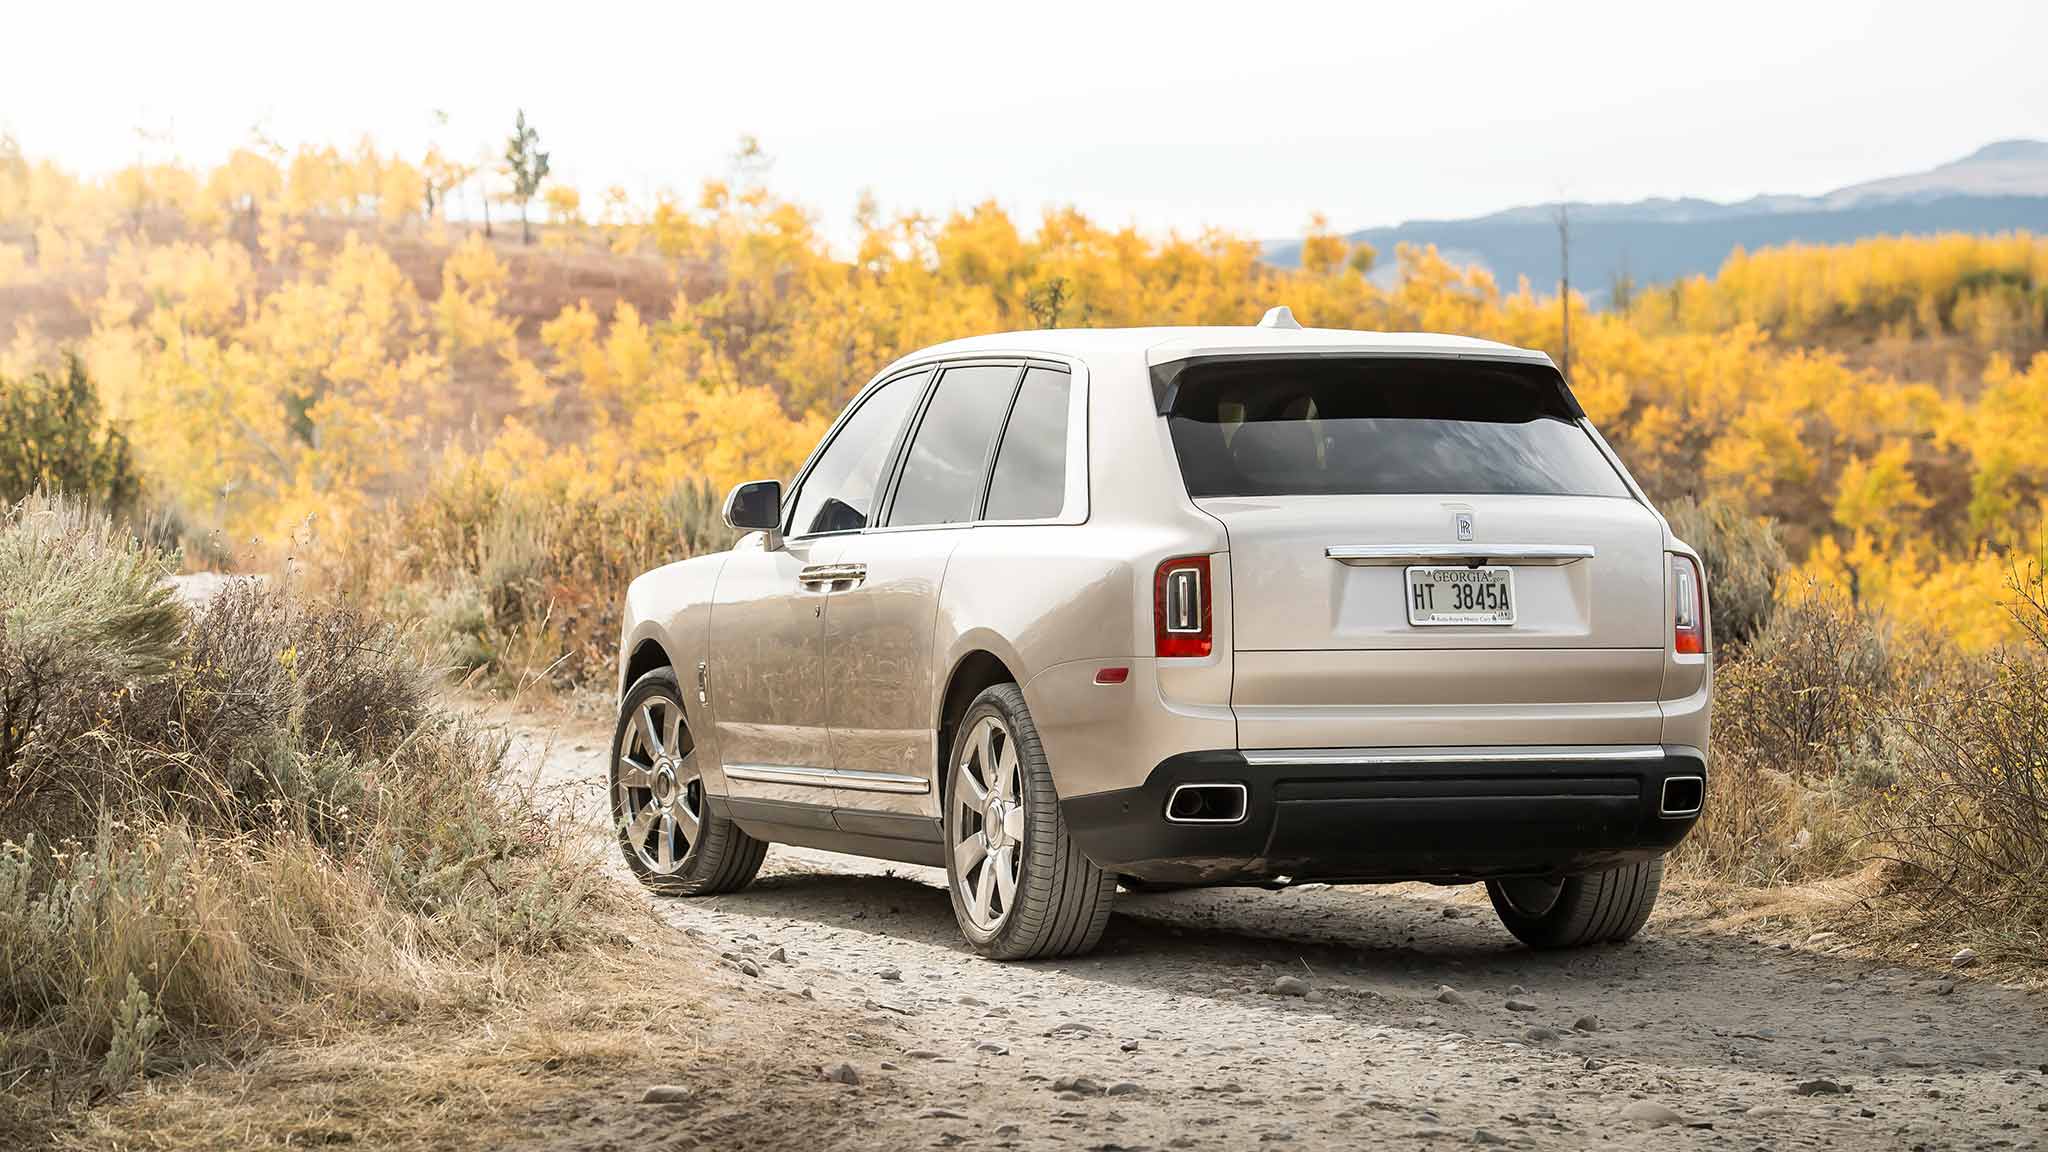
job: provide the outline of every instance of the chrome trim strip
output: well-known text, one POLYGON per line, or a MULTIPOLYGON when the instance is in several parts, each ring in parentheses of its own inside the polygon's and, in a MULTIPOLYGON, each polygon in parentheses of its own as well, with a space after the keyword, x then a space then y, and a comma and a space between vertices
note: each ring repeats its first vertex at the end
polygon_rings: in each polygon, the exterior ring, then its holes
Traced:
POLYGON ((1597 550, 1591 545, 1410 545, 1333 545, 1325 549, 1326 557, 1351 566, 1484 561, 1563 565, 1594 558, 1597 550))
POLYGON ((924 794, 930 792, 930 782, 926 778, 901 774, 788 765, 763 765, 741 764, 725 767, 725 775, 729 780, 842 788, 853 790, 913 794, 924 794))
POLYGON ((1612 746, 1503 748, 1499 747, 1466 750, 1336 749, 1249 750, 1242 752, 1248 766, 1316 765, 1378 765, 1464 763, 1547 763, 1595 761, 1647 762, 1664 760, 1666 754, 1662 746, 1612 746))

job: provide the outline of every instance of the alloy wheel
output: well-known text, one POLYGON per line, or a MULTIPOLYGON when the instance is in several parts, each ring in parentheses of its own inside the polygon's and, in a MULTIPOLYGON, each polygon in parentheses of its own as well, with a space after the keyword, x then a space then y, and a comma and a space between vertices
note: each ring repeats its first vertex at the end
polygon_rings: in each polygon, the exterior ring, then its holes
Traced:
POLYGON ((652 874, 666 876, 680 872, 700 835, 703 816, 703 783, 679 702, 656 695, 643 701, 626 729, 618 752, 615 773, 614 811, 625 841, 641 865, 652 874))
POLYGON ((1003 926, 1017 897, 1026 822, 1016 744, 1009 729, 998 716, 985 716, 977 722, 964 746, 950 802, 955 806, 953 855, 955 879, 969 919, 977 930, 993 933, 1003 926))

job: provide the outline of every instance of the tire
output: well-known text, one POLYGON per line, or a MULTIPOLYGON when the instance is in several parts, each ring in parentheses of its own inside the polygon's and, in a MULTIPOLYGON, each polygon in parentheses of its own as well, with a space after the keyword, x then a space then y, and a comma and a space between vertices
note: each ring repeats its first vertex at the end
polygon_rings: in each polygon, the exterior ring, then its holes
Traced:
POLYGON ((1549 880, 1487 881, 1487 891, 1497 915, 1510 932, 1527 945, 1541 949, 1563 949, 1629 941, 1642 928, 1658 898, 1664 865, 1662 856, 1609 870, 1549 880))
POLYGON ((610 750, 609 790, 611 813, 619 846, 628 868, 645 887, 666 895, 695 896, 733 892, 753 879, 765 856, 766 842, 754 839, 715 811, 705 790, 679 687, 671 669, 661 667, 638 678, 625 695, 610 750), (643 717, 652 719, 652 741, 643 717))
POLYGON ((959 723, 947 764, 944 827, 949 896, 963 935, 979 954, 995 959, 1014 960, 1078 955, 1095 948, 1108 921, 1118 877, 1098 867, 1081 852, 1066 829, 1046 757, 1020 690, 1013 684, 998 684, 979 693, 959 723))

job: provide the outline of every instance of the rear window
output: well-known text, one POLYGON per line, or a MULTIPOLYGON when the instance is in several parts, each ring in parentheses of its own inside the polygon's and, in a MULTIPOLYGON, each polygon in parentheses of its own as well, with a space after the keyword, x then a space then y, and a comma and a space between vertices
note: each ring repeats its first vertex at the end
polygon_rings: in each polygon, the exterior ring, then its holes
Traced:
POLYGON ((1189 365, 1179 373, 1168 423, 1190 497, 1344 494, 1499 494, 1629 496, 1625 483, 1577 420, 1579 413, 1556 371, 1543 366, 1445 360, 1364 358, 1311 360, 1247 359, 1189 365))

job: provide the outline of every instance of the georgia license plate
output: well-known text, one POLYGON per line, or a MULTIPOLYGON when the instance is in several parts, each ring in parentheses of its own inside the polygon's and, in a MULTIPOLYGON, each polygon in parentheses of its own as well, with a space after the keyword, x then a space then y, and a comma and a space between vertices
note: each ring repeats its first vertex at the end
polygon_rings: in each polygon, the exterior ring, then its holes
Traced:
POLYGON ((1511 625, 1516 621, 1512 568, 1501 566, 1463 567, 1435 567, 1413 566, 1406 569, 1407 608, 1409 624, 1417 626, 1459 625, 1511 625))

